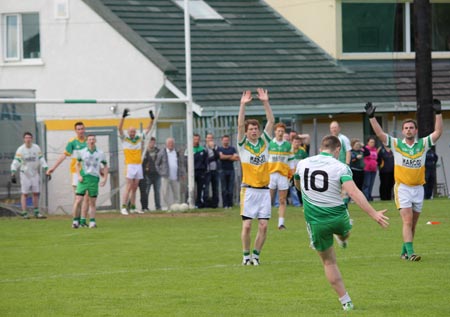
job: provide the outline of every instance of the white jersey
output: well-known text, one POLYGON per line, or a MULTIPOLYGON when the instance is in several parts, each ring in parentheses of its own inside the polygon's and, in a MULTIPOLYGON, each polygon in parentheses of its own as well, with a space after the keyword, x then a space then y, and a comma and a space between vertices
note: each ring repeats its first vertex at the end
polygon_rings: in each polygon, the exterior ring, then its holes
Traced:
POLYGON ((330 222, 347 214, 347 209, 341 196, 342 187, 342 183, 352 180, 352 173, 349 166, 337 160, 330 154, 322 152, 318 155, 303 159, 298 164, 295 174, 299 175, 304 206, 305 218, 308 223, 325 223, 330 222))
POLYGON ((29 149, 25 144, 20 146, 17 150, 13 161, 11 165, 11 172, 15 173, 20 167, 21 175, 28 177, 33 177, 39 175, 41 166, 47 170, 48 166, 44 158, 40 148, 38 145, 33 143, 29 149))
POLYGON ((80 172, 81 176, 89 175, 94 176, 100 178, 100 174, 101 164, 105 167, 107 163, 105 154, 101 150, 95 149, 91 152, 87 147, 79 151, 77 160, 81 163, 81 170, 80 172))

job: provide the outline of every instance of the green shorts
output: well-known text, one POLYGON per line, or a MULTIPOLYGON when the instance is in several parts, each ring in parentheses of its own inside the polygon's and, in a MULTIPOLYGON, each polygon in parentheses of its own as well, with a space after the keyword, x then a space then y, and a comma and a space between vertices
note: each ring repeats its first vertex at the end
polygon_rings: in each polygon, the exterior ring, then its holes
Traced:
POLYGON ((77 186, 76 191, 76 195, 80 195, 84 196, 87 190, 89 197, 96 197, 98 196, 99 184, 99 178, 94 176, 89 175, 85 175, 84 177, 83 175, 83 181, 78 183, 77 186))
POLYGON ((327 223, 314 223, 316 224, 307 223, 307 228, 311 243, 311 247, 312 246, 318 251, 325 251, 333 245, 333 233, 344 237, 348 235, 352 227, 348 213, 346 215, 334 221, 327 223))

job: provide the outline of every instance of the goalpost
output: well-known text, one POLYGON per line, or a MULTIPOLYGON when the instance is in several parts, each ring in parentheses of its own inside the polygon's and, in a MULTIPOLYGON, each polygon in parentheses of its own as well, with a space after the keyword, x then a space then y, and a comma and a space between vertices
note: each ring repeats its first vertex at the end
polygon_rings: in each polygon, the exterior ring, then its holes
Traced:
POLYGON ((191 57, 190 19, 189 8, 189 0, 184 0, 184 16, 185 38, 185 53, 186 91, 185 98, 170 98, 140 99, 58 99, 47 99, 17 98, 0 98, 0 104, 5 103, 38 104, 59 104, 63 103, 68 104, 144 104, 151 103, 155 104, 160 103, 172 104, 181 102, 186 104, 186 122, 187 144, 186 143, 187 155, 188 197, 188 204, 190 209, 194 209, 194 172, 193 149, 193 109, 192 86, 191 57))

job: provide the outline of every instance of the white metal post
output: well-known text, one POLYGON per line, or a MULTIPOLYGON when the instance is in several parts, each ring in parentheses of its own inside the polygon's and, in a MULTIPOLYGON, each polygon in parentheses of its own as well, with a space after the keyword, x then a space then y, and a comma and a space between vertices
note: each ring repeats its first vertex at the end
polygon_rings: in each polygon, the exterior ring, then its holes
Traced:
POLYGON ((191 63, 191 46, 190 25, 189 4, 189 0, 184 0, 184 4, 185 44, 185 62, 186 84, 186 121, 187 143, 187 156, 188 196, 188 203, 190 209, 194 208, 194 168, 193 145, 193 121, 192 98, 192 86, 191 63))

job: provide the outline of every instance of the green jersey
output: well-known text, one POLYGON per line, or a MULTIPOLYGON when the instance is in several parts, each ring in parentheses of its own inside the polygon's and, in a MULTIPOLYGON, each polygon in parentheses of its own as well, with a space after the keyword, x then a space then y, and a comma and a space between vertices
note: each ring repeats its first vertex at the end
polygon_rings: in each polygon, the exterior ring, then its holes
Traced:
POLYGON ((75 137, 71 139, 70 139, 66 146, 65 151, 65 155, 71 157, 70 169, 72 174, 77 172, 75 166, 77 162, 78 153, 87 146, 85 137, 82 141, 76 137, 75 137))
POLYGON ((86 148, 79 152, 77 160, 81 163, 81 169, 80 173, 82 177, 88 175, 100 178, 100 173, 101 165, 106 166, 107 165, 106 158, 105 154, 101 150, 95 149, 92 151, 86 148))

